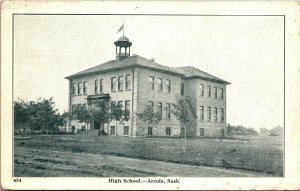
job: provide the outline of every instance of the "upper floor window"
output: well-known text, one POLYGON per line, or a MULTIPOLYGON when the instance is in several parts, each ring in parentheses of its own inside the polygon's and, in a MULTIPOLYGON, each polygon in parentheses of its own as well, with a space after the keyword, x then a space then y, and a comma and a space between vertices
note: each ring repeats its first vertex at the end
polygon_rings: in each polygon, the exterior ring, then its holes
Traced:
POLYGON ((111 80, 111 91, 116 91, 116 85, 117 81, 116 77, 112 77, 111 80))
POLYGON ((154 77, 153 76, 149 76, 149 88, 150 90, 154 90, 154 77))
POLYGON ((166 79, 166 87, 167 93, 170 93, 171 91, 171 81, 168 79, 166 79))
POLYGON ((157 111, 160 115, 161 118, 162 116, 162 104, 163 103, 159 102, 157 104, 157 111))
POLYGON ((94 86, 95 84, 94 89, 95 94, 98 94, 98 80, 95 80, 95 83, 94 86))
POLYGON ((182 83, 181 86, 181 95, 184 95, 184 83, 182 83))
POLYGON ((220 112, 221 122, 224 122, 224 117, 225 119, 224 114, 224 109, 222 108, 220 108, 220 112))
POLYGON ((170 120, 171 116, 170 112, 171 106, 171 104, 170 103, 166 103, 166 114, 167 118, 169 118, 170 120))
POLYGON ((224 99, 224 89, 222 88, 220 88, 221 92, 220 91, 221 97, 221 99, 224 99))
POLYGON ((211 86, 209 84, 207 87, 207 93, 208 97, 211 97, 211 86))
POLYGON ((214 122, 215 122, 219 121, 217 119, 218 114, 216 106, 214 109, 214 122))
POLYGON ((156 79, 158 80, 158 89, 159 91, 163 91, 163 79, 161 78, 156 79))
POLYGON ((87 93, 87 89, 88 83, 86 80, 83 84, 83 93, 86 94, 87 93))
POLYGON ((200 120, 203 121, 204 121, 204 107, 202 106, 200 106, 200 120))
POLYGON ((200 84, 200 96, 203 97, 204 97, 204 85, 202 84, 200 84))
POLYGON ((130 100, 126 100, 125 103, 125 110, 129 111, 130 113, 130 100))
POLYGON ((214 97, 217 98, 218 92, 217 91, 217 87, 214 87, 214 97))
POLYGON ((78 82, 78 94, 81 94, 82 92, 82 82, 78 82))
POLYGON ((207 121, 211 121, 211 107, 208 107, 207 110, 207 121))
POLYGON ((118 89, 119 91, 123 91, 123 83, 124 85, 123 80, 123 76, 119 76, 118 79, 118 89))
POLYGON ((132 80, 131 75, 126 75, 125 84, 125 86, 126 90, 130 90, 131 88, 131 82, 132 80))
POLYGON ((73 83, 72 85, 71 94, 74 95, 76 94, 76 83, 73 83))
POLYGON ((103 91, 103 79, 100 79, 100 93, 104 92, 103 91))

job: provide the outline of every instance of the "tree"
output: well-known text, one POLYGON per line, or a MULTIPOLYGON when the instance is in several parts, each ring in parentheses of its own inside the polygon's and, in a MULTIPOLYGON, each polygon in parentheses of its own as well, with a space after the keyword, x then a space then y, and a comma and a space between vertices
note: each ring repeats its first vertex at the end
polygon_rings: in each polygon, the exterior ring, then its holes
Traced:
MULTIPOLYGON (((109 105, 107 101, 99 101, 93 108, 92 106, 90 110, 91 112, 92 119, 95 125, 96 124, 100 124, 100 127, 102 127, 105 123, 109 123, 110 122, 110 118, 109 105)), ((99 130, 99 135, 102 135, 103 129, 101 128, 99 130)))
POLYGON ((148 104, 146 104, 143 111, 140 113, 136 113, 137 117, 143 121, 145 121, 148 125, 148 126, 153 124, 157 125, 160 122, 161 118, 161 113, 159 112, 154 112, 153 106, 152 106, 148 104))
POLYGON ((270 136, 283 136, 284 131, 282 126, 275 126, 277 127, 273 127, 270 131, 270 136))
POLYGON ((83 121, 85 124, 85 129, 87 129, 87 124, 92 122, 93 121, 93 117, 91 111, 92 110, 90 110, 84 105, 78 105, 72 112, 74 119, 76 119, 80 122, 82 123, 83 121))
POLYGON ((64 121, 64 125, 66 128, 66 124, 69 123, 69 129, 70 127, 70 122, 73 118, 72 112, 64 112, 62 115, 62 117, 64 121))
POLYGON ((125 110, 123 110, 123 106, 120 104, 111 104, 110 109, 110 118, 111 120, 115 120, 116 126, 116 135, 117 133, 117 123, 119 122, 120 124, 124 124, 124 121, 128 121, 129 119, 130 114, 129 111, 125 110))
POLYGON ((64 120, 55 108, 55 104, 52 98, 48 99, 42 99, 40 98, 36 101, 32 101, 26 102, 21 100, 14 102, 14 119, 17 126, 22 124, 23 126, 27 126, 32 130, 38 130, 51 131, 52 134, 54 130, 58 130, 58 127, 64 124, 64 120))
POLYGON ((19 131, 26 132, 26 131, 29 127, 29 120, 30 120, 29 116, 28 105, 25 101, 21 100, 19 100, 14 102, 14 129, 19 131))
POLYGON ((248 128, 241 125, 235 126, 228 124, 228 129, 230 134, 233 135, 258 135, 258 133, 254 128, 250 127, 248 127, 248 128))
POLYGON ((184 129, 184 137, 185 143, 184 141, 185 148, 184 146, 184 151, 186 151, 186 138, 187 134, 186 130, 188 126, 193 126, 195 123, 195 121, 189 117, 189 112, 190 108, 187 102, 187 98, 183 97, 177 101, 177 104, 173 104, 173 108, 169 109, 172 114, 173 114, 183 127, 184 129))

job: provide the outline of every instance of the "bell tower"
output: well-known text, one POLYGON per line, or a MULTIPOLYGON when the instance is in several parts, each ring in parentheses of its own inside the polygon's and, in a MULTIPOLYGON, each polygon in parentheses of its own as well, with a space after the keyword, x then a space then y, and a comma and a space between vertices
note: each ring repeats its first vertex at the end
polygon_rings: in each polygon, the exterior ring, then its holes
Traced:
POLYGON ((123 34, 123 36, 122 36, 116 41, 114 43, 116 47, 116 60, 119 61, 120 61, 129 57, 130 55, 130 47, 132 44, 128 38, 123 34))

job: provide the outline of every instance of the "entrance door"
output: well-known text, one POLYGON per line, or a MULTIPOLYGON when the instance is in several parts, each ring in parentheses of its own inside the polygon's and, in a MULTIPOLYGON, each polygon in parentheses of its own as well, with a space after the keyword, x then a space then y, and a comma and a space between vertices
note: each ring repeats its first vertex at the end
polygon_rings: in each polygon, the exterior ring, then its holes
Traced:
POLYGON ((100 122, 97 120, 95 120, 94 123, 94 129, 100 129, 100 122))

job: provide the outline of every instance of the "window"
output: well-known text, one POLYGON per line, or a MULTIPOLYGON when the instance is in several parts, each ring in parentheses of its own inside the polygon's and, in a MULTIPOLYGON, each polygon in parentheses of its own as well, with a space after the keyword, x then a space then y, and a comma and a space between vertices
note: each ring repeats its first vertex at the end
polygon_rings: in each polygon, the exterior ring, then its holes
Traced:
POLYGON ((118 101, 117 105, 122 107, 123 109, 123 101, 118 101))
POLYGON ((200 120, 203 121, 204 121, 204 107, 202 106, 200 106, 200 120))
POLYGON ((217 112, 217 108, 215 106, 214 111, 214 122, 215 122, 219 121, 217 119, 217 114, 218 116, 217 112))
POLYGON ((126 90, 130 90, 131 88, 131 75, 126 75, 125 84, 125 86, 126 90))
POLYGON ((171 135, 171 128, 170 127, 166 127, 166 135, 169 136, 171 135))
POLYGON ((214 97, 217 98, 217 93, 218 95, 217 91, 217 87, 214 87, 214 97))
POLYGON ((76 83, 73 83, 72 86, 71 94, 74 95, 76 94, 76 83))
POLYGON ((163 79, 162 78, 158 78, 158 89, 159 91, 163 91, 163 79))
POLYGON ((81 131, 85 131, 86 129, 85 125, 84 127, 83 125, 81 128, 81 131))
POLYGON ((222 122, 224 122, 224 109, 222 108, 220 108, 221 123, 222 122))
POLYGON ((224 137, 225 135, 225 133, 224 129, 221 129, 221 137, 224 137))
POLYGON ((200 96, 203 97, 204 97, 204 85, 202 84, 200 84, 200 96))
POLYGON ((153 109, 154 106, 154 102, 150 101, 149 100, 149 104, 153 109))
POLYGON ((154 90, 154 77, 153 76, 149 76, 149 88, 150 90, 154 90))
POLYGON ((130 113, 130 100, 126 100, 128 101, 125 101, 125 110, 129 111, 130 113))
POLYGON ((123 80, 123 76, 119 76, 118 79, 118 91, 123 91, 123 83, 124 85, 123 80))
POLYGON ((157 111, 160 115, 161 118, 162 116, 162 104, 163 103, 159 102, 157 104, 157 111))
POLYGON ((100 93, 104 92, 103 91, 103 79, 100 79, 100 93))
POLYGON ((110 126, 110 135, 115 135, 115 126, 110 126))
POLYGON ((211 107, 208 107, 207 110, 207 121, 211 121, 211 107))
POLYGON ((152 127, 148 127, 148 135, 153 135, 153 128, 152 127))
POLYGON ((207 93, 208 97, 211 97, 211 86, 209 85, 207 86, 208 90, 207 89, 208 93, 208 95, 207 93))
POLYGON ((87 89, 88 83, 86 80, 83 84, 83 94, 86 94, 87 93, 87 89))
POLYGON ((124 136, 128 136, 129 134, 129 126, 124 126, 123 129, 123 134, 124 136))
POLYGON ((224 99, 224 89, 222 88, 220 88, 221 92, 221 99, 224 99))
POLYGON ((79 82, 78 85, 78 94, 81 94, 82 92, 82 82, 79 82))
POLYGON ((184 95, 184 83, 182 83, 181 86, 181 95, 184 95))
POLYGON ((95 94, 98 94, 98 80, 95 80, 95 83, 94 86, 95 84, 94 88, 95 86, 94 90, 95 94))
POLYGON ((166 87, 167 93, 170 93, 171 91, 171 81, 167 79, 166 80, 166 87))
POLYGON ((171 105, 170 103, 166 103, 166 115, 169 120, 171 117, 170 113, 171 105))
POLYGON ((204 128, 200 128, 200 136, 204 136, 204 128))
POLYGON ((112 77, 111 80, 111 91, 116 91, 116 84, 117 80, 116 77, 112 77))
POLYGON ((76 108, 76 104, 72 104, 71 110, 74 111, 76 108))

